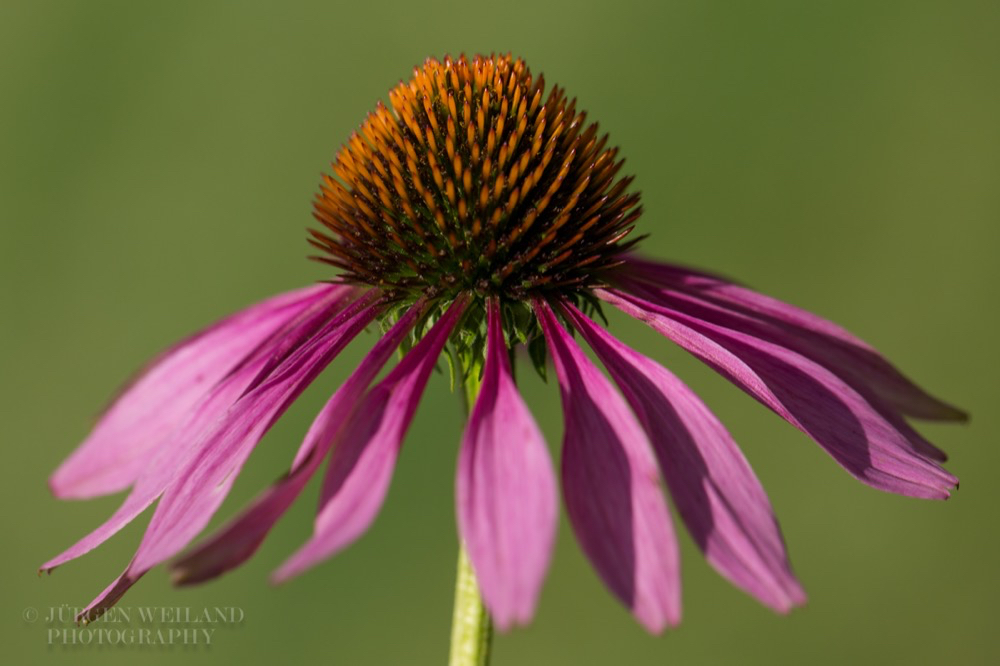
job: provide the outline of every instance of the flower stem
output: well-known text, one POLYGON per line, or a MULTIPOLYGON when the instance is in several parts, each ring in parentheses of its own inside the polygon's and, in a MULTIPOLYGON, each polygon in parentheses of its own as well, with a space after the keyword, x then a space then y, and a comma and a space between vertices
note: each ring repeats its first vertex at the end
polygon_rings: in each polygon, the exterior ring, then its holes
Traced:
MULTIPOLYGON (((487 666, 489 662, 492 634, 492 621, 481 599, 478 583, 464 544, 460 542, 455 592, 451 639, 449 666, 487 666)), ((472 368, 467 374, 464 385, 464 395, 467 415, 471 410, 480 389, 479 368, 472 368)))
POLYGON ((479 592, 477 581, 465 548, 462 543, 459 553, 452 627, 449 666, 487 666, 489 662, 492 633, 492 623, 488 612, 483 605, 479 592))

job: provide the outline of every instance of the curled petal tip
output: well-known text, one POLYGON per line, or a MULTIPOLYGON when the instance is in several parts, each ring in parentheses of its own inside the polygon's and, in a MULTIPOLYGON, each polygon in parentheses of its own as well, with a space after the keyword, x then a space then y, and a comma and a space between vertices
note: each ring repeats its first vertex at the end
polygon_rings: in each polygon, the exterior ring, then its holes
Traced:
POLYGON ((674 629, 680 625, 681 621, 681 613, 679 609, 673 610, 666 614, 654 613, 643 613, 633 608, 632 612, 638 622, 650 635, 659 636, 670 630, 674 629))
POLYGON ((950 413, 950 417, 944 420, 950 420, 958 422, 967 423, 971 421, 971 415, 969 412, 956 408, 952 407, 950 413))
POLYGON ((270 574, 268 578, 268 584, 275 586, 282 585, 297 577, 304 572, 307 567, 302 565, 294 559, 289 559, 277 569, 270 574))
POLYGON ((800 588, 795 596, 790 596, 784 604, 780 605, 771 605, 770 607, 777 613, 781 615, 788 615, 795 609, 806 606, 808 601, 807 597, 803 591, 800 588))
POLYGON ((795 609, 806 605, 809 600, 804 590, 796 580, 791 588, 786 591, 786 599, 784 603, 780 605, 772 605, 771 607, 777 612, 782 615, 786 615, 795 609))
POLYGON ((190 570, 186 568, 182 567, 171 566, 169 570, 169 577, 171 585, 178 587, 182 587, 189 586, 194 584, 190 577, 190 570))

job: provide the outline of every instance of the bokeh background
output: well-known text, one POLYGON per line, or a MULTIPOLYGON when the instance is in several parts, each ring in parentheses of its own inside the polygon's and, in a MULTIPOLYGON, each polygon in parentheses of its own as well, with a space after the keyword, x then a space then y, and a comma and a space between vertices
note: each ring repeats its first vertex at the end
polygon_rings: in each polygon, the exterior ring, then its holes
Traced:
MULTIPOLYGON (((288 585, 271 588, 265 578, 310 532, 315 483, 247 567, 195 590, 171 588, 163 569, 154 570, 127 595, 126 607, 239 607, 245 619, 216 633, 211 647, 165 648, 48 645, 48 608, 84 605, 126 566, 148 516, 93 553, 40 581, 34 569, 111 514, 120 497, 66 504, 49 497, 45 477, 82 438, 109 394, 144 360, 185 333, 264 296, 329 276, 320 265, 304 261, 310 202, 321 171, 378 98, 427 56, 509 50, 570 91, 621 147, 644 198, 647 253, 737 276, 752 286, 828 316, 871 341, 921 384, 972 412, 971 425, 926 427, 923 432, 948 450, 963 487, 947 502, 925 502, 882 494, 856 483, 801 434, 651 332, 615 317, 617 334, 673 367, 723 417, 767 487, 810 601, 787 617, 773 615, 714 574, 683 534, 684 621, 678 630, 652 638, 607 593, 581 555, 563 518, 555 557, 534 624, 495 639, 494 664, 986 664, 998 659, 1000 449, 996 424, 1000 179, 1000 3, 984 2, 502 2, 0 2, 0 402, 3 444, 0 658, 4 663, 438 664, 446 660, 456 546, 452 486, 462 408, 443 377, 434 377, 413 425, 384 511, 370 532, 347 552, 288 585)), ((372 339, 368 335, 310 389, 256 450, 216 524, 285 470, 311 418, 372 339)), ((561 432, 558 391, 523 372, 525 393, 556 453, 561 432)))

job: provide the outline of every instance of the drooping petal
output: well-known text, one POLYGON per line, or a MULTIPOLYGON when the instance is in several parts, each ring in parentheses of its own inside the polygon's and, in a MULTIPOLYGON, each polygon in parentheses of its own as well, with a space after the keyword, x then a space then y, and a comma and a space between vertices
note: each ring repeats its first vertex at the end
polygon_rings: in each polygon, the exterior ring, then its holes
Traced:
POLYGON ((739 319, 741 329, 780 345, 793 349, 830 369, 862 393, 865 387, 891 408, 905 415, 928 420, 967 420, 966 413, 930 395, 903 375, 872 347, 841 327, 814 314, 715 276, 676 266, 661 264, 632 257, 628 260, 624 274, 649 284, 671 299, 667 306, 681 310, 700 318, 709 318, 716 323, 730 327, 734 317, 739 319), (687 309, 700 304, 703 309, 697 315, 687 309))
MULTIPOLYGON (((268 378, 244 395, 219 419, 203 432, 187 459, 182 462, 175 480, 166 488, 131 564, 118 581, 119 587, 131 585, 152 567, 177 553, 205 526, 227 494, 246 459, 258 441, 294 400, 350 340, 368 325, 384 306, 371 295, 349 306, 326 324, 311 338, 289 353, 268 378)), ((85 611, 93 616, 104 612, 120 595, 108 601, 102 595, 85 611)))
POLYGON ((301 492, 332 446, 337 434, 354 412, 362 394, 408 334, 425 307, 425 302, 420 300, 410 308, 390 330, 380 339, 357 368, 325 405, 311 426, 288 474, 269 488, 233 520, 171 566, 174 583, 180 585, 197 584, 218 576, 242 564, 257 550, 270 530, 301 492))
POLYGON ((699 398, 684 383, 662 366, 621 343, 568 303, 562 308, 615 379, 649 437, 675 504, 690 533, 709 561, 722 575, 765 604, 782 613, 805 601, 805 594, 792 572, 778 525, 765 492, 740 450, 724 427, 699 398))
POLYGON ((531 619, 550 560, 557 526, 557 498, 554 474, 544 438, 519 393, 511 375, 499 304, 496 299, 489 299, 487 317, 488 336, 486 362, 479 395, 470 415, 460 450, 456 480, 457 514, 460 534, 466 545, 486 605, 500 630, 506 630, 516 623, 527 624, 531 619))
POLYGON ((142 374, 133 380, 107 409, 85 441, 60 465, 50 478, 50 486, 56 497, 80 499, 117 492, 131 486, 149 463, 152 456, 204 396, 246 357, 290 319, 313 304, 335 298, 348 298, 354 290, 345 286, 318 285, 280 295, 250 307, 223 320, 175 345, 155 359, 142 374))
POLYGON ((783 328, 751 316, 732 311, 682 292, 666 289, 652 289, 636 282, 629 287, 629 291, 659 305, 673 309, 700 320, 745 333, 796 352, 824 366, 854 389, 900 433, 916 452, 939 461, 948 460, 946 453, 930 443, 908 424, 899 411, 883 397, 884 391, 877 390, 879 382, 872 377, 891 377, 886 373, 870 372, 872 365, 867 359, 880 358, 873 353, 862 356, 851 349, 807 331, 783 328))
POLYGON ((697 357, 789 422, 810 436, 850 473, 863 482, 881 490, 917 497, 943 499, 949 496, 948 490, 957 484, 957 479, 928 458, 914 451, 911 444, 859 394, 824 367, 790 350, 743 333, 718 326, 616 290, 597 290, 597 295, 632 316, 643 321, 697 357))
POLYGON ((101 617, 108 609, 117 603, 134 583, 135 579, 129 577, 128 569, 116 579, 82 611, 76 617, 76 621, 85 625, 101 617))
POLYGON ((367 393, 337 439, 321 493, 320 509, 316 519, 312 538, 282 565, 273 575, 273 580, 281 582, 297 575, 352 543, 370 526, 384 501, 402 442, 432 370, 455 325, 466 307, 467 299, 461 296, 384 379, 367 393))
POLYGON ((610 590, 624 602, 647 630, 657 633, 680 620, 680 582, 677 546, 665 499, 659 485, 660 475, 647 438, 623 399, 559 324, 548 305, 538 300, 534 306, 553 358, 560 385, 565 421, 562 466, 563 491, 568 514, 581 546, 610 590))
POLYGON ((289 312, 285 321, 271 337, 238 363, 236 367, 212 387, 188 413, 180 424, 154 452, 123 503, 108 520, 59 555, 42 565, 40 570, 49 571, 92 550, 116 533, 148 507, 175 481, 196 454, 205 434, 213 429, 227 411, 260 376, 260 372, 275 356, 275 348, 285 336, 299 338, 298 330, 314 328, 317 320, 327 320, 343 309, 346 299, 339 292, 329 292, 326 298, 310 303, 304 308, 289 312))
POLYGON ((883 360, 876 353, 845 345, 839 340, 832 340, 809 331, 777 325, 673 289, 653 288, 638 282, 623 281, 623 287, 629 292, 647 299, 651 302, 674 309, 697 319, 751 335, 794 351, 822 365, 848 384, 901 433, 916 452, 939 461, 947 460, 947 455, 929 442, 908 425, 891 400, 885 399, 890 386, 900 386, 904 380, 883 360), (878 369, 878 361, 884 367, 882 371, 878 369))
POLYGON ((233 405, 216 427, 205 435, 197 454, 175 484, 164 493, 137 554, 133 569, 140 570, 151 568, 180 551, 208 522, 258 441, 299 395, 325 368, 381 311, 383 304, 360 302, 357 307, 350 307, 324 326, 322 330, 291 354, 268 378, 233 405))

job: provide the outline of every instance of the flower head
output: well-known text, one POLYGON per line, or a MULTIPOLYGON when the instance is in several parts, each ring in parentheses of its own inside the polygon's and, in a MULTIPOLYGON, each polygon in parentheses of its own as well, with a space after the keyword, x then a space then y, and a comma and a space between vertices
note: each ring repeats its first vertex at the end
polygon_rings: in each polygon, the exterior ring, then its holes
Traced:
POLYGON ((417 298, 431 291, 448 299, 465 291, 525 302, 534 293, 587 289, 599 283, 601 272, 621 263, 621 255, 630 245, 622 242, 640 213, 638 194, 626 192, 632 178, 615 179, 623 163, 606 140, 557 86, 546 94, 543 78, 534 79, 523 61, 506 58, 427 60, 409 83, 401 83, 390 93, 391 111, 379 103, 335 159, 332 176, 325 177, 315 204, 315 216, 327 229, 313 232, 313 244, 326 254, 320 259, 342 270, 343 280, 381 288, 390 298, 417 298))
POLYGON ((430 374, 446 350, 475 399, 457 457, 457 522, 489 609, 502 629, 530 621, 549 564, 556 528, 558 487, 546 444, 511 374, 512 350, 524 344, 541 370, 550 357, 560 387, 565 423, 560 473, 563 499, 578 542, 607 586, 651 632, 680 620, 680 582, 677 546, 661 479, 695 542, 718 572, 764 604, 782 613, 804 601, 767 496, 733 439, 704 403, 667 369, 620 342, 592 318, 603 302, 641 320, 698 358, 814 440, 854 477, 875 488, 916 497, 945 499, 958 480, 939 465, 946 456, 908 425, 906 417, 961 421, 966 415, 922 391, 864 342, 826 320, 710 274, 638 257, 632 232, 642 210, 613 148, 558 87, 548 92, 523 63, 508 56, 429 60, 389 94, 391 109, 380 104, 341 150, 315 201, 317 258, 339 270, 333 281, 274 297, 223 320, 166 351, 114 402, 82 445, 55 471, 50 486, 59 497, 82 498, 131 489, 121 506, 105 523, 41 567, 48 571, 96 547, 159 499, 137 553, 124 572, 81 615, 88 620, 114 604, 146 571, 182 552, 213 517, 254 446, 291 403, 361 330, 381 320, 385 333, 316 417, 286 474, 220 530, 171 564, 177 584, 201 583, 234 568, 249 558, 324 461, 329 460, 312 537, 276 571, 276 581, 295 576, 347 546, 369 527, 385 498, 399 451, 430 374), (402 361, 376 383, 382 368, 400 348, 402 361), (594 351, 607 375, 584 353, 573 331, 594 351))

